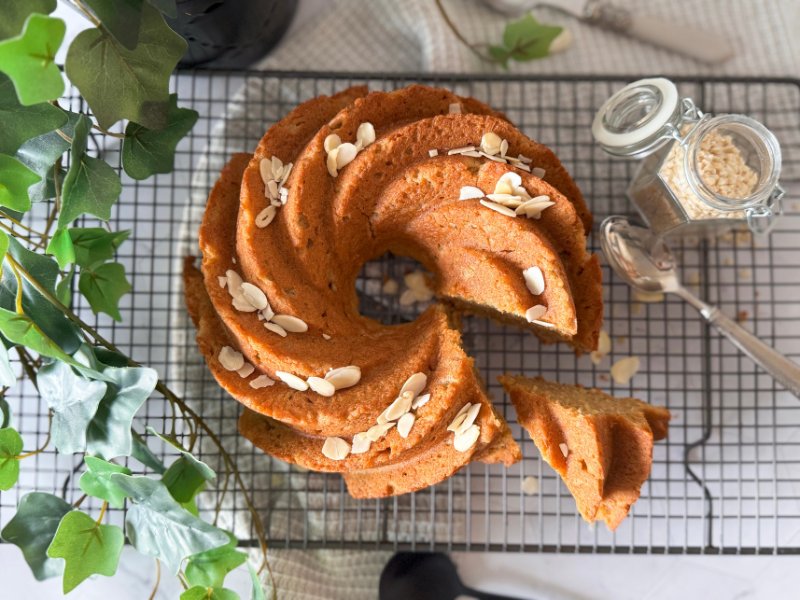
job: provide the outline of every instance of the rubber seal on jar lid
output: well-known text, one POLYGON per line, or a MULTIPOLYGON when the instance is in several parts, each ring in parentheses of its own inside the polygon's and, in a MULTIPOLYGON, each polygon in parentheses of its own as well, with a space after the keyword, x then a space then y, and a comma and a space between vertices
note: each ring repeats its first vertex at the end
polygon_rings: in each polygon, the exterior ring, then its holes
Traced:
POLYGON ((636 147, 658 134, 673 117, 680 102, 678 91, 674 83, 666 78, 650 78, 639 80, 628 85, 611 96, 596 113, 592 126, 592 133, 595 140, 609 152, 620 155, 632 155, 636 153, 636 147))

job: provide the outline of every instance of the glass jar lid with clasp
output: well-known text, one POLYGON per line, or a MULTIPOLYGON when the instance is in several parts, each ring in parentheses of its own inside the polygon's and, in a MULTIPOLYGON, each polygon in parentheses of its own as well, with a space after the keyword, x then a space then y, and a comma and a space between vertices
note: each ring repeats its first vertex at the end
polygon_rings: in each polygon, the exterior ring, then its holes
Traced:
POLYGON ((715 116, 704 114, 690 98, 681 98, 673 82, 663 78, 650 78, 631 83, 610 97, 597 112, 592 127, 593 136, 604 150, 615 156, 642 160, 626 192, 651 229, 660 236, 693 234, 713 235, 742 226, 758 233, 767 233, 774 224, 784 192, 779 183, 781 164, 781 148, 773 133, 757 121, 744 115, 728 114, 715 116))

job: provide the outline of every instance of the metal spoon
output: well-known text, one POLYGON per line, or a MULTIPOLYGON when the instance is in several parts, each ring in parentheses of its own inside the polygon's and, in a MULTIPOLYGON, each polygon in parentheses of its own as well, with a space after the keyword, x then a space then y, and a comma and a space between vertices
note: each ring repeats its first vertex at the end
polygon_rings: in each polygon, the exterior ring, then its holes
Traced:
POLYGON ((634 287, 646 292, 675 293, 697 309, 703 317, 745 354, 769 373, 795 395, 800 397, 800 366, 778 352, 725 315, 716 307, 708 305, 682 286, 678 278, 674 259, 667 245, 655 238, 647 228, 636 224, 621 216, 610 216, 602 223, 600 229, 601 245, 606 259, 617 274, 634 287))
POLYGON ((520 600, 522 599, 488 593, 469 588, 463 584, 452 561, 446 554, 434 553, 399 552, 393 556, 384 568, 380 578, 379 591, 379 600, 454 600, 460 597, 465 597, 477 600, 520 600))

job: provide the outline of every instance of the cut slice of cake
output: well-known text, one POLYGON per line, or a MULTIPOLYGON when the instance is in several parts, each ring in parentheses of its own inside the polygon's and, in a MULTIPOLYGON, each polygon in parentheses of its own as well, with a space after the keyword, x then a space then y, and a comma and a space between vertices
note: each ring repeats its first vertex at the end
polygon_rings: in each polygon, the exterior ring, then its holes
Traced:
POLYGON ((614 398, 597 389, 586 389, 581 386, 549 382, 542 379, 505 375, 499 378, 514 404, 520 425, 527 430, 543 457, 559 474, 575 499, 580 513, 587 522, 604 521, 610 530, 614 530, 627 515, 631 506, 639 497, 641 487, 649 476, 652 463, 653 441, 666 437, 670 413, 666 408, 653 406, 635 398, 614 398))

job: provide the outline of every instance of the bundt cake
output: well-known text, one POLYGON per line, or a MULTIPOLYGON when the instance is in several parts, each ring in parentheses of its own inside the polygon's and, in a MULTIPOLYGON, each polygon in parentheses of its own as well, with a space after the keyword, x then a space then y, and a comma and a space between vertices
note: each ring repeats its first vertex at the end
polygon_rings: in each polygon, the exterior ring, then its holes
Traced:
POLYGON ((595 350, 602 316, 600 268, 596 257, 585 250, 592 219, 579 190, 551 150, 529 139, 486 104, 439 89, 416 85, 395 91, 369 93, 361 86, 304 103, 267 131, 252 156, 234 155, 212 190, 200 229, 201 271, 188 259, 183 270, 187 305, 198 330, 197 342, 216 380, 245 407, 239 422, 240 432, 266 453, 309 469, 343 473, 350 494, 361 499, 407 493, 441 481, 472 460, 510 465, 522 457, 506 423, 495 411, 471 359, 463 350, 457 322, 460 311, 482 314, 529 329, 546 342, 565 341, 579 353, 595 350), (433 288, 441 303, 430 306, 413 322, 389 326, 360 315, 354 282, 364 262, 388 252, 415 258, 433 274, 433 288))
POLYGON ((504 375, 499 378, 509 395, 516 410, 518 421, 528 432, 545 460, 558 472, 576 501, 579 512, 587 522, 604 521, 609 529, 614 530, 627 515, 631 506, 639 497, 641 487, 649 476, 652 463, 653 442, 666 437, 670 412, 664 408, 652 406, 635 398, 614 398, 598 390, 546 381, 541 378, 528 378, 504 375))

